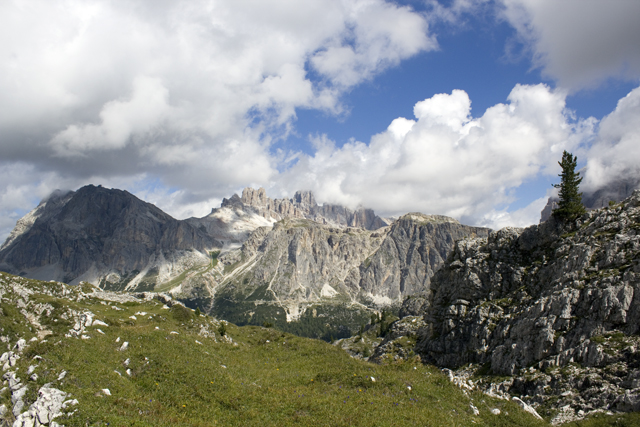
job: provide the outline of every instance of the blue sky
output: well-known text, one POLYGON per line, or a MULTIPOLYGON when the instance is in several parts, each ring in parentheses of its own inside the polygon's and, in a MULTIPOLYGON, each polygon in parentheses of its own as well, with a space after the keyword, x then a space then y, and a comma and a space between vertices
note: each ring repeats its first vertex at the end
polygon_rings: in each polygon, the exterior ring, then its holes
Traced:
MULTIPOLYGON (((442 24, 437 27, 439 50, 416 55, 385 71, 371 81, 360 84, 342 97, 350 112, 339 117, 315 110, 302 109, 297 112, 296 131, 282 145, 296 148, 312 155, 314 149, 307 136, 323 132, 340 146, 352 139, 367 142, 372 135, 382 132, 391 121, 398 117, 413 118, 413 104, 438 93, 450 93, 454 89, 464 89, 472 100, 472 116, 481 115, 491 106, 504 102, 516 84, 545 84, 552 88, 559 87, 554 79, 543 75, 543 68, 532 63, 530 55, 526 52, 527 46, 517 40, 517 31, 506 22, 500 20, 489 11, 483 9, 482 13, 466 13, 460 25, 442 24)), ((620 100, 638 85, 637 79, 609 78, 594 86, 572 91, 566 98, 566 107, 582 118, 594 117, 600 119, 613 111, 620 100)), ((512 210, 520 209, 547 192, 552 183, 558 183, 557 176, 538 176, 515 188, 515 199, 506 205, 512 210)), ((409 1, 399 3, 412 5, 416 9, 427 11, 426 3, 409 1)), ((580 167, 585 165, 585 159, 580 158, 580 167)))
POLYGON ((578 155, 580 166, 588 166, 583 186, 590 191, 629 175, 640 176, 640 52, 639 1, 568 0, 560 3, 550 0, 354 0, 118 1, 67 1, 32 0, 2 2, 0 10, 0 240, 6 237, 19 218, 55 189, 75 189, 90 183, 128 190, 179 218, 205 215, 223 199, 247 186, 264 186, 272 197, 289 197, 298 189, 313 190, 319 202, 371 207, 385 216, 412 211, 449 215, 469 224, 497 227, 535 223, 560 169, 557 164, 564 148, 578 155))

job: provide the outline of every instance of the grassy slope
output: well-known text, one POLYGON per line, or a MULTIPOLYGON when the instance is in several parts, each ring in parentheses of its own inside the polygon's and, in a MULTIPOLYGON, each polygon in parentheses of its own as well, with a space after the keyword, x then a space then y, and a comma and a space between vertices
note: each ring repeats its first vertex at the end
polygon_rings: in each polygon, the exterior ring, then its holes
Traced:
MULTIPOLYGON (((495 400, 480 394, 466 396, 449 382, 436 368, 409 362, 383 366, 366 363, 351 358, 344 352, 324 342, 298 337, 275 330, 253 326, 239 327, 227 324, 227 333, 234 342, 225 341, 217 331, 220 323, 209 317, 196 317, 188 310, 166 309, 157 301, 108 305, 92 297, 70 302, 65 298, 33 294, 28 299, 50 303, 55 309, 42 323, 55 332, 43 342, 31 343, 17 363, 17 373, 29 387, 26 409, 35 398, 37 389, 47 383, 67 392, 80 401, 72 417, 61 416, 56 421, 67 426, 103 425, 168 426, 182 425, 197 426, 224 425, 237 426, 389 426, 410 425, 433 426, 534 426, 547 424, 537 421, 510 402, 495 400), (77 310, 88 310, 111 326, 88 327, 86 334, 90 339, 64 338, 73 322, 53 321, 70 305, 77 310), (37 364, 38 384, 26 380, 28 366, 37 364), (472 400, 481 415, 472 416, 469 404, 472 400), (216 333, 207 338, 198 333, 204 328, 216 333), (131 376, 126 375, 125 359, 130 359, 131 376), (129 349, 118 351, 123 341, 129 342, 129 349), (491 415, 491 408, 500 408, 501 415, 491 415), (64 380, 56 380, 63 370, 68 372, 64 380), (103 388, 109 388, 111 397, 100 392, 103 388), (32 359, 36 354, 43 358, 38 362, 32 359)), ((4 315, 0 316, 0 324, 15 344, 17 334, 29 341, 36 329, 30 328, 18 310, 10 310, 17 298, 10 291, 3 295, 4 315)), ((49 288, 61 296, 62 285, 31 281, 1 274, 3 282, 20 281, 34 288, 49 288)), ((0 397, 10 408, 10 394, 5 390, 0 397)), ((80 293, 75 288, 71 293, 76 296, 80 293)))

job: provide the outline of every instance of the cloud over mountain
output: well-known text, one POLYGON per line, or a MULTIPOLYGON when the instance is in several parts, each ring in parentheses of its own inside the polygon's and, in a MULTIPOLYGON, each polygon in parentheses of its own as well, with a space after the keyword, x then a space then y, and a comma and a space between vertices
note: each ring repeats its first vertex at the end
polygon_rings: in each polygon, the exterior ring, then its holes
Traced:
MULTIPOLYGON (((4 95, 0 98, 0 177, 14 174, 17 166, 25 176, 36 171, 26 191, 37 192, 40 197, 62 184, 76 187, 88 181, 114 185, 122 177, 154 181, 160 177, 169 189, 186 189, 183 203, 223 197, 247 183, 268 181, 276 172, 277 161, 269 151, 271 142, 288 135, 298 108, 318 109, 332 115, 342 113, 342 93, 416 53, 438 47, 424 16, 404 7, 382 0, 244 1, 183 1, 175 2, 83 1, 53 2, 37 0, 28 2, 3 2, 0 12, 0 62, 0 89, 4 95)), ((5 198, 18 188, 11 179, 1 182, 5 198)), ((4 205, 5 209, 30 208, 34 200, 4 205)))
POLYGON ((318 198, 344 204, 362 204, 378 211, 396 214, 412 210, 449 215, 471 223, 493 223, 486 215, 496 215, 495 210, 513 200, 511 192, 525 181, 541 174, 557 174, 555 161, 564 149, 572 150, 593 133, 593 120, 573 120, 565 107, 565 92, 552 90, 544 85, 517 85, 512 91, 506 104, 498 104, 490 108, 480 117, 475 118, 470 116, 471 102, 466 92, 456 89, 450 94, 438 94, 414 105, 414 119, 398 118, 391 123, 386 131, 373 137, 368 145, 354 141, 339 148, 322 136, 315 139, 317 152, 312 156, 301 156, 297 164, 281 176, 283 185, 295 185, 313 189, 318 198))
MULTIPOLYGON (((508 209, 518 186, 541 176, 555 175, 557 158, 565 147, 589 162, 588 185, 612 179, 624 167, 631 171, 638 138, 633 126, 635 90, 598 126, 596 119, 576 119, 565 107, 566 95, 609 78, 637 79, 640 74, 636 2, 565 1, 560 6, 550 1, 511 0, 408 3, 390 0, 222 1, 73 0, 62 2, 31 0, 0 3, 0 227, 0 241, 19 217, 56 188, 75 189, 89 183, 126 189, 179 218, 204 214, 244 186, 266 186, 274 196, 289 196, 297 189, 315 190, 319 202, 335 202, 353 206, 361 204, 389 213, 417 210, 451 215, 472 223, 492 226, 533 222, 541 199, 514 213, 508 209), (416 81, 401 82, 418 93, 404 108, 416 103, 413 116, 375 124, 389 129, 365 140, 333 143, 320 126, 310 151, 289 141, 300 134, 298 113, 313 110, 338 122, 354 107, 346 97, 391 68, 427 52, 439 52, 438 36, 459 30, 476 11, 492 16, 485 21, 494 26, 496 19, 518 37, 539 68, 558 85, 516 85, 504 103, 495 104, 480 115, 471 116, 471 88, 453 86, 436 95, 422 89, 416 81)), ((422 80, 434 78, 425 71, 422 80)))

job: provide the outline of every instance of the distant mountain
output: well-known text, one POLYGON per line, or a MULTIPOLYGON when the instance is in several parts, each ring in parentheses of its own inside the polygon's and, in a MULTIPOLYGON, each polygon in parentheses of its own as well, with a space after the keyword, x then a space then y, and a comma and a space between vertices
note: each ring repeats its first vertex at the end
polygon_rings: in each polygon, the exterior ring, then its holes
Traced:
POLYGON ((377 216, 373 210, 361 207, 353 211, 340 205, 324 204, 320 206, 316 203, 313 193, 309 191, 297 191, 292 199, 272 199, 266 196, 264 187, 257 190, 251 188, 244 188, 241 201, 245 205, 251 207, 260 215, 269 220, 280 220, 286 218, 305 218, 323 224, 341 227, 356 227, 371 230, 378 229, 389 225, 391 221, 377 216))
POLYGON ((109 283, 138 288, 153 288, 155 277, 171 277, 182 264, 182 270, 195 264, 208 262, 209 258, 207 251, 222 245, 214 237, 184 221, 176 220, 153 205, 140 200, 128 192, 88 185, 75 192, 62 193, 57 192, 41 202, 36 208, 20 220, 0 251, 0 270, 32 278, 77 283, 82 280, 94 283, 109 283), (154 277, 153 283, 145 283, 145 279, 154 277))
MULTIPOLYGON (((585 207, 589 210, 602 208, 608 206, 610 201, 619 202, 631 196, 634 190, 640 189, 640 177, 626 176, 609 183, 595 190, 583 192, 582 201, 585 207)), ((550 197, 547 202, 541 213, 541 218, 540 222, 544 222, 551 216, 552 212, 557 206, 558 197, 550 197)))
POLYGON ((237 323, 274 323, 293 332, 316 336, 350 334, 369 318, 371 309, 400 305, 406 296, 429 293, 430 278, 446 258, 457 239, 473 236, 487 236, 489 229, 465 226, 450 218, 413 213, 403 216, 391 225, 368 208, 353 210, 337 205, 318 205, 311 192, 299 191, 290 199, 270 199, 263 189, 245 188, 241 196, 233 195, 207 216, 179 221, 125 191, 87 186, 75 192, 54 193, 20 221, 0 251, 0 270, 32 278, 73 283, 88 281, 106 290, 167 291, 187 304, 237 323), (334 322, 343 325, 343 330, 331 329, 334 322))
POLYGON ((253 324, 272 323, 285 330, 313 336, 348 336, 369 320, 370 309, 378 310, 384 307, 399 307, 406 296, 429 293, 431 277, 444 261, 457 240, 467 237, 488 236, 489 229, 463 225, 453 219, 441 216, 412 213, 400 218, 390 226, 376 230, 350 227, 342 228, 326 225, 305 219, 287 219, 277 222, 272 229, 265 228, 257 229, 239 250, 227 252, 219 256, 220 265, 209 273, 210 281, 201 276, 185 281, 175 295, 192 306, 199 304, 210 313, 238 324, 253 324), (333 330, 331 325, 343 325, 342 330, 333 330))
POLYGON ((336 205, 318 206, 311 192, 297 192, 292 199, 269 199, 263 189, 244 188, 242 199, 237 194, 225 200, 206 217, 176 220, 152 205, 139 200, 128 192, 89 185, 78 190, 67 192, 56 191, 20 220, 0 250, 0 269, 27 277, 76 283, 83 280, 111 289, 150 290, 162 285, 169 289, 181 283, 180 275, 186 272, 206 268, 211 263, 210 252, 216 253, 240 247, 258 227, 270 227, 277 221, 287 218, 305 218, 342 228, 350 226, 374 229, 388 225, 387 221, 375 215, 372 210, 362 208, 355 211, 336 205))

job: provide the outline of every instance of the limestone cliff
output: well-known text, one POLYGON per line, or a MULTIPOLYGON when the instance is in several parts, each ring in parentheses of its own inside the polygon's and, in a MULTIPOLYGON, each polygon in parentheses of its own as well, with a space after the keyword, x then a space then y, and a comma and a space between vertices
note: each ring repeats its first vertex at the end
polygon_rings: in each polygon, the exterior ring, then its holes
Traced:
POLYGON ((308 191, 299 191, 290 199, 272 199, 266 196, 266 192, 264 188, 255 189, 251 188, 245 188, 242 193, 241 203, 252 208, 259 214, 267 219, 279 220, 287 218, 305 218, 319 223, 341 227, 355 227, 373 230, 389 225, 390 221, 379 217, 371 209, 359 208, 354 211, 342 206, 329 204, 318 205, 312 192, 308 191))
MULTIPOLYGON (((275 322, 280 328, 290 328, 286 323, 303 319, 311 313, 318 313, 331 307, 342 306, 345 310, 380 309, 391 306, 399 307, 406 296, 429 293, 431 277, 443 262, 456 240, 467 237, 488 235, 489 229, 465 226, 450 218, 417 214, 406 214, 390 226, 373 231, 360 228, 340 228, 321 224, 305 219, 287 219, 277 222, 272 229, 260 228, 253 233, 240 249, 221 254, 216 280, 218 284, 208 288, 213 304, 208 306, 214 315, 242 324, 249 323, 275 322)), ((358 328, 361 321, 369 321, 368 316, 357 315, 348 324, 351 333, 358 328)), ((181 298, 189 299, 184 292, 181 298)))
POLYGON ((403 216, 394 222, 380 247, 364 264, 360 274, 360 288, 363 295, 369 296, 373 301, 401 302, 406 296, 428 292, 432 275, 441 266, 457 240, 470 237, 486 237, 490 230, 486 228, 466 226, 451 218, 439 215, 426 215, 418 213, 411 213, 403 216))
POLYGON ((458 241, 444 265, 431 280, 432 293, 423 306, 425 326, 420 332, 416 350, 426 362, 449 368, 459 368, 472 363, 484 373, 512 376, 498 384, 490 378, 478 380, 476 384, 494 393, 508 392, 544 409, 546 404, 558 400, 566 413, 563 420, 597 409, 640 410, 640 341, 637 336, 640 331, 640 191, 635 191, 632 197, 614 206, 589 212, 572 225, 558 223, 554 219, 526 229, 507 228, 491 233, 488 237, 458 241))

